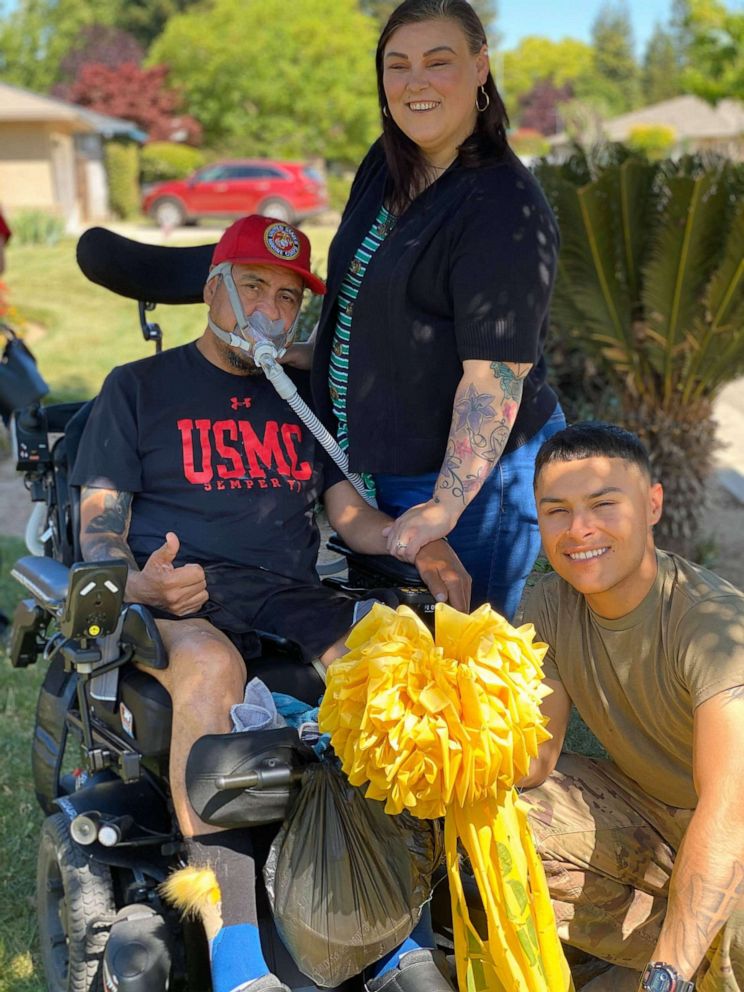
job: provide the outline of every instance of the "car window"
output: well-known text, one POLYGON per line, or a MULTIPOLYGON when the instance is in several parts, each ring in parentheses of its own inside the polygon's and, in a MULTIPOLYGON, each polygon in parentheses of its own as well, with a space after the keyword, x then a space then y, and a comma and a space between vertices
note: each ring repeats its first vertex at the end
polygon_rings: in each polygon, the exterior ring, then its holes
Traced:
POLYGON ((278 170, 270 167, 259 165, 241 165, 228 166, 229 178, 234 179, 248 179, 255 180, 282 177, 282 173, 278 170))
POLYGON ((228 178, 228 168, 220 163, 215 165, 207 166, 193 176, 194 181, 199 183, 206 182, 212 182, 228 178))

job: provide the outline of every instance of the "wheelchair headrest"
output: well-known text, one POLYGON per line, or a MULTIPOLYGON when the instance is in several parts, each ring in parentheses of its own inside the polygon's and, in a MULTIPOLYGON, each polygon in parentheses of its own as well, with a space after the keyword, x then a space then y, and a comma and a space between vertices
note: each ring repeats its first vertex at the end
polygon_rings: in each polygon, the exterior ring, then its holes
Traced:
POLYGON ((166 247, 146 244, 124 237, 104 228, 96 227, 88 230, 80 237, 77 247, 78 266, 89 280, 119 295, 139 301, 156 304, 189 304, 201 302, 215 243, 190 247, 166 247))

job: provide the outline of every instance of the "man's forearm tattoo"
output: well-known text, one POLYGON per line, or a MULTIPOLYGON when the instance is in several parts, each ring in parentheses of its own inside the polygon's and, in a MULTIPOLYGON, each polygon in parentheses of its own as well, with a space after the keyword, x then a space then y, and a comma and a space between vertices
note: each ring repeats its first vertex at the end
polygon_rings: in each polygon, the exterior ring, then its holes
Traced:
MULTIPOLYGON (((132 493, 121 492, 106 494, 102 511, 90 519, 81 534, 81 546, 86 560, 122 559, 136 569, 135 561, 125 539, 128 527, 132 500, 132 493)), ((83 492, 83 503, 86 498, 83 492)))
POLYGON ((733 861, 727 878, 718 885, 699 873, 690 875, 688 883, 679 895, 681 901, 676 912, 671 912, 673 927, 673 947, 676 960, 696 967, 722 926, 727 922, 734 910, 738 908, 744 896, 744 865, 739 861, 733 861))
POLYGON ((473 383, 469 384, 465 393, 457 398, 453 410, 453 417, 444 460, 433 497, 433 502, 439 502, 445 493, 467 505, 478 492, 503 452, 518 412, 524 378, 528 373, 530 365, 518 366, 516 371, 502 363, 490 363, 497 383, 493 391, 479 391, 473 383))

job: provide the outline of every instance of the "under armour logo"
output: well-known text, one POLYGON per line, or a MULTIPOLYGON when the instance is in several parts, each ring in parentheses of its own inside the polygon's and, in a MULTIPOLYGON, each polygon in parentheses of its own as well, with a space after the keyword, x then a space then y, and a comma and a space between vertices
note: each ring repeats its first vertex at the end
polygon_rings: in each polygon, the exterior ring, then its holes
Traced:
POLYGON ((237 397, 232 397, 230 401, 232 410, 236 411, 239 407, 250 408, 252 403, 252 398, 248 397, 241 399, 237 397))

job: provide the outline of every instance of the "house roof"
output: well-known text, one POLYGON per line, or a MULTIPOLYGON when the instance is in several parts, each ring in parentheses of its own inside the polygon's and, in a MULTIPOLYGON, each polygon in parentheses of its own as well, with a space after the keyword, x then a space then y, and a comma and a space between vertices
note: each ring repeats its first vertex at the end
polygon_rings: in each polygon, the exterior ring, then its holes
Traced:
POLYGON ((130 121, 101 114, 80 106, 5 83, 0 82, 0 123, 54 122, 65 123, 74 131, 85 133, 98 133, 107 138, 118 136, 126 136, 138 141, 146 141, 146 134, 130 121))
POLYGON ((605 122, 605 131, 611 140, 622 140, 628 136, 632 128, 641 125, 665 125, 673 128, 679 140, 709 138, 734 138, 744 133, 744 104, 731 99, 722 101, 715 107, 695 95, 687 94, 635 110, 605 122))
MULTIPOLYGON (((604 122, 603 129, 609 140, 622 141, 628 138, 632 129, 640 125, 658 125, 672 127, 678 141, 709 139, 722 139, 735 138, 744 134, 744 103, 731 99, 726 99, 713 106, 697 96, 687 94, 634 110, 604 122)), ((563 132, 551 138, 551 144, 562 145, 569 141, 567 134, 563 132)))

